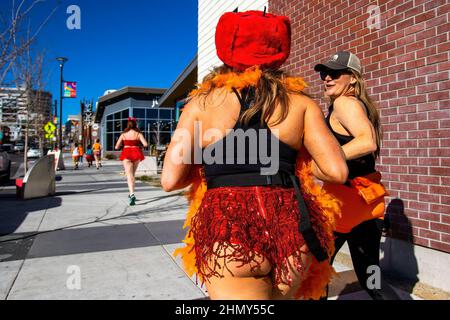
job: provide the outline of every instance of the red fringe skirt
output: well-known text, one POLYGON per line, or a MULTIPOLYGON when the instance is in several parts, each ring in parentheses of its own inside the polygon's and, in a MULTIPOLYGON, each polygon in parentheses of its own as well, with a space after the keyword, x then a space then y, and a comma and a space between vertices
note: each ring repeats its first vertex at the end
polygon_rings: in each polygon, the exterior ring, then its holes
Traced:
POLYGON ((121 155, 120 156, 120 160, 122 161, 126 159, 129 160, 133 162, 138 161, 142 161, 146 158, 145 157, 142 151, 139 147, 125 147, 122 151, 121 155))
POLYGON ((220 259, 225 265, 231 261, 251 265, 254 272, 259 266, 254 259, 256 254, 261 255, 270 262, 273 272, 273 280, 274 286, 283 283, 290 285, 291 279, 289 271, 287 258, 294 257, 292 266, 300 273, 306 271, 302 261, 300 248, 306 243, 298 230, 300 217, 294 189, 274 186, 266 186, 262 187, 224 187, 207 190, 197 213, 193 218, 191 231, 195 240, 196 266, 199 274, 205 279, 213 276, 218 277, 223 276, 215 266, 214 260, 220 259), (229 250, 223 250, 232 247, 231 254, 229 250))

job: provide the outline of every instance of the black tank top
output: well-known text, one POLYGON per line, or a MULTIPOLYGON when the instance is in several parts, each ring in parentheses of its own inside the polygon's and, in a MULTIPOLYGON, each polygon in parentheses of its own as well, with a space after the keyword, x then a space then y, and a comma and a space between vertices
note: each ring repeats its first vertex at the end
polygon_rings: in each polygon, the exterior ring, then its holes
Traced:
MULTIPOLYGON (((260 120, 261 114, 254 115, 248 125, 243 126, 239 119, 231 132, 218 141, 204 148, 203 162, 205 177, 207 181, 218 176, 246 173, 260 173, 262 168, 268 168, 271 164, 260 155, 267 155, 269 159, 278 158, 279 162, 279 168, 293 173, 295 166, 298 151, 292 148, 277 138, 266 124, 261 124, 260 120), (219 160, 214 163, 207 163, 205 160, 205 153, 210 154, 214 159, 219 160), (272 147, 273 143, 278 144, 278 154, 271 154, 277 151, 272 151, 272 147), (263 138, 267 147, 267 151, 260 148, 264 144, 262 140, 263 138), (216 150, 222 150, 221 155, 216 156, 216 150), (243 135, 247 136, 244 141, 243 135)), ((240 116, 247 109, 251 107, 254 99, 254 91, 252 88, 242 89, 242 96, 235 89, 234 91, 241 104, 241 109, 240 116)))
MULTIPOLYGON (((349 171, 348 179, 352 179, 359 176, 364 176, 369 174, 375 172, 375 160, 374 155, 370 154, 356 159, 346 161, 349 171)), ((330 105, 328 114, 326 118, 326 122, 329 128, 332 132, 341 146, 345 145, 354 139, 354 136, 343 135, 338 133, 334 131, 330 123, 330 118, 333 111, 333 105, 330 105)), ((367 108, 366 111, 367 114, 367 108)))

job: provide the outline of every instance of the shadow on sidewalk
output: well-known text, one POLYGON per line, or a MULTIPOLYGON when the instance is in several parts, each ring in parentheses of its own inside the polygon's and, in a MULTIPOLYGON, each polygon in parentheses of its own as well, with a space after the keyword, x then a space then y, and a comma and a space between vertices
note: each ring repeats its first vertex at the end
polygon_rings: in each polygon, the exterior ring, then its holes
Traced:
MULTIPOLYGON (((416 257, 414 251, 413 232, 411 223, 405 213, 404 203, 401 199, 395 198, 387 205, 385 220, 385 242, 381 244, 381 249, 384 254, 379 264, 386 273, 388 281, 396 287, 412 295, 415 285, 419 282, 418 275, 419 271, 416 257)), ((410 299, 414 298, 410 295, 410 299)))
POLYGON ((0 197, 2 204, 0 208, 0 237, 15 233, 29 215, 38 214, 43 210, 45 210, 61 206, 63 200, 59 197, 50 197, 27 200, 17 200, 15 192, 13 193, 2 194, 0 197))

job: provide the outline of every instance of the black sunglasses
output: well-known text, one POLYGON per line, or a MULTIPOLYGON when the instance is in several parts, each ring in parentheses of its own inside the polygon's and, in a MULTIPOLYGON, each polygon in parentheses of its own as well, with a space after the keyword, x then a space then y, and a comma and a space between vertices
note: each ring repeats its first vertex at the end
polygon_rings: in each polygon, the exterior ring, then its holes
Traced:
POLYGON ((326 77, 329 75, 332 80, 334 80, 340 78, 342 74, 347 74, 350 72, 347 70, 334 70, 328 69, 326 70, 320 71, 320 77, 322 81, 325 81, 326 77))

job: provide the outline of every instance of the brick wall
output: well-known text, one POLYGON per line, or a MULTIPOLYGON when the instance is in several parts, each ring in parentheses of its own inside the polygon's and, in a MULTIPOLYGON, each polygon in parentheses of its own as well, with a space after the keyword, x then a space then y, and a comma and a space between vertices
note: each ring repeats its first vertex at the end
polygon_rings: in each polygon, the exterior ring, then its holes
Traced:
POLYGON ((326 59, 338 50, 349 50, 358 55, 362 62, 370 94, 378 104, 382 118, 384 141, 381 158, 377 162, 391 196, 387 200, 387 210, 392 222, 392 237, 412 240, 416 244, 450 253, 450 102, 449 57, 450 5, 448 1, 426 0, 399 1, 385 0, 372 1, 316 0, 301 1, 283 0, 269 0, 269 7, 271 12, 287 15, 291 18, 293 47, 290 58, 284 68, 292 73, 302 75, 310 85, 310 93, 314 94, 325 110, 326 103, 322 96, 321 82, 313 69, 316 62, 326 59), (370 30, 367 26, 370 5, 378 5, 381 13, 380 28, 370 30))

